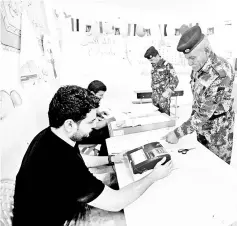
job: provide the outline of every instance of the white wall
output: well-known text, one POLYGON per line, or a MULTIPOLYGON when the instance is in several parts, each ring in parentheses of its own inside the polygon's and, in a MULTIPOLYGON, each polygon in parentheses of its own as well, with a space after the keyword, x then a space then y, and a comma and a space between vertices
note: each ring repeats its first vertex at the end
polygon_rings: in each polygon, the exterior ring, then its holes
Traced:
MULTIPOLYGON (((109 87, 105 97, 105 101, 114 107, 115 110, 123 111, 130 105, 131 101, 134 97, 133 89, 145 89, 150 88, 150 83, 149 64, 139 64, 134 61, 132 65, 121 57, 102 57, 100 56, 88 57, 85 52, 81 47, 81 39, 75 34, 64 32, 63 48, 63 56, 61 60, 61 71, 60 76, 61 84, 74 84, 86 87, 92 80, 97 79, 101 80, 109 87)), ((5 122, 0 122, 1 151, 3 176, 14 176, 18 168, 27 146, 27 142, 30 142, 34 135, 48 125, 47 111, 49 102, 58 85, 52 86, 48 84, 44 83, 39 84, 31 89, 23 90, 19 84, 19 58, 18 54, 9 52, 1 52, 1 60, 0 89, 4 89, 9 92, 13 89, 17 89, 23 97, 23 105, 14 111, 5 122), (8 142, 2 142, 3 140, 8 142)), ((111 3, 106 5, 101 4, 91 7, 90 3, 94 1, 89 1, 79 6, 76 2, 62 6, 71 10, 73 15, 87 19, 89 15, 107 20, 107 18, 115 18, 122 15, 125 19, 136 22, 154 24, 171 21, 172 26, 183 23, 187 19, 196 22, 198 9, 203 9, 203 5, 196 1, 195 2, 187 1, 183 5, 175 1, 172 5, 171 1, 160 2, 151 0, 142 6, 136 1, 120 1, 116 2, 111 0, 111 3), (152 4, 157 4, 158 11, 152 10, 152 4), (114 3, 120 4, 119 7, 115 7, 114 3), (144 7, 144 11, 139 10, 144 7), (190 3, 195 4, 191 7, 190 3), (193 13, 193 16, 187 17, 193 13), (151 3, 148 9, 149 3, 151 3)), ((190 68, 177 67, 176 68, 180 81, 178 88, 184 90, 186 96, 179 98, 179 105, 191 104, 192 99, 189 83, 189 74, 190 68)), ((222 36, 214 44, 217 48, 226 45, 229 40, 222 36)), ((138 54, 144 52, 145 46, 137 44, 138 54)), ((212 24, 215 17, 210 18, 210 14, 203 13, 211 24, 212 24)), ((221 5, 215 4, 215 6, 224 7, 229 4, 221 5)), ((235 148, 237 151, 236 144, 236 136, 235 139, 235 148)), ((225 9, 222 13, 226 13, 225 9)), ((215 10, 214 14, 218 14, 215 10)), ((231 11, 233 9, 229 6, 231 11)), ((145 40, 140 39, 141 42, 145 40)))
POLYGON ((19 68, 19 54, 11 52, 1 50, 1 60, 0 83, 0 90, 3 89, 7 91, 12 90, 10 89, 14 88, 19 85, 19 76, 18 72, 19 68))

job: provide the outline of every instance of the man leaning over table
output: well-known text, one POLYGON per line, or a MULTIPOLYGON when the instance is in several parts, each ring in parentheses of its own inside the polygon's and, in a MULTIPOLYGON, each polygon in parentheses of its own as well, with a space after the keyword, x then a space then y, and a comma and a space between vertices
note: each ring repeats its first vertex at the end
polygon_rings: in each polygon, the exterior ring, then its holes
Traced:
POLYGON ((132 183, 118 190, 114 190, 104 184, 89 172, 88 167, 93 167, 107 164, 112 161, 117 163, 123 160, 123 153, 113 156, 91 156, 81 154, 77 146, 84 137, 88 137, 93 128, 96 126, 96 109, 99 105, 99 99, 87 90, 77 86, 65 86, 58 89, 58 90, 50 102, 48 114, 50 126, 35 136, 28 148, 25 154, 20 168, 16 178, 13 215, 13 226, 40 226, 44 225, 57 226, 68 225, 71 220, 80 220, 85 216, 87 204, 102 209, 110 211, 119 211, 136 200, 155 182, 169 175, 172 170, 172 162, 170 161, 163 165, 165 159, 161 160, 150 173, 138 181, 132 183))
MULTIPOLYGON (((101 144, 100 150, 99 152, 99 156, 108 156, 108 152, 106 144, 106 139, 110 137, 109 133, 108 124, 109 122, 114 121, 115 121, 115 118, 110 116, 108 111, 101 111, 98 107, 97 112, 97 119, 96 125, 92 130, 92 131, 87 138, 83 139, 82 144, 101 144)), ((101 103, 101 99, 102 100, 107 89, 106 85, 101 81, 97 80, 93 80, 88 86, 88 90, 92 93, 97 97, 98 97, 101 103)))
POLYGON ((180 126, 162 138, 168 142, 174 144, 178 142, 180 138, 195 131, 197 134, 197 140, 220 158, 229 164, 230 164, 233 144, 233 137, 235 113, 233 107, 234 98, 232 98, 232 92, 235 75, 232 66, 224 59, 218 56, 213 52, 210 44, 206 36, 202 32, 200 26, 194 26, 184 32, 179 41, 177 48, 178 52, 183 52, 189 64, 192 68, 190 85, 193 95, 192 112, 190 118, 180 126))

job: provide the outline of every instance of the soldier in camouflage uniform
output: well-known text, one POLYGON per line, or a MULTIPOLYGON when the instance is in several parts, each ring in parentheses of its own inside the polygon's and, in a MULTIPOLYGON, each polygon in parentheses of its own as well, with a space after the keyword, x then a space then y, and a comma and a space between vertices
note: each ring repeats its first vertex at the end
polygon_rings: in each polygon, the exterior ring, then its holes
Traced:
POLYGON ((191 87, 193 95, 192 113, 190 118, 179 127, 167 134, 164 138, 168 143, 177 143, 180 138, 195 131, 197 134, 197 140, 219 157, 230 165, 233 142, 233 135, 235 114, 233 108, 233 104, 234 100, 231 96, 233 87, 233 83, 235 75, 232 67, 226 60, 216 55, 212 50, 208 39, 203 35, 199 26, 194 26, 185 32, 182 36, 177 47, 177 50, 184 53, 189 65, 192 66, 191 81, 191 87))
POLYGON ((179 82, 178 78, 174 69, 171 63, 169 63, 160 57, 160 56, 157 50, 152 46, 146 51, 146 52, 144 56, 146 58, 151 62, 152 66, 151 76, 152 78, 151 86, 152 90, 152 101, 154 105, 158 108, 161 113, 165 113, 169 115, 170 115, 170 109, 171 95, 177 86, 179 82))

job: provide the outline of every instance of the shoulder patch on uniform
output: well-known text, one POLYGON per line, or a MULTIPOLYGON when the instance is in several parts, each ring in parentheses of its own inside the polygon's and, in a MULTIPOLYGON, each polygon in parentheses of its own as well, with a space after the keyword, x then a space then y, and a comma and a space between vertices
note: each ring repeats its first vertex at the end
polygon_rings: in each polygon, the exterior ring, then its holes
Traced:
POLYGON ((218 75, 214 74, 202 74, 204 75, 200 76, 199 81, 203 86, 208 87, 214 82, 217 77, 218 79, 218 75))
POLYGON ((206 73, 200 77, 200 79, 206 82, 211 78, 211 75, 206 73))
POLYGON ((218 57, 218 59, 216 63, 212 66, 213 70, 221 77, 219 78, 225 78, 227 75, 227 73, 225 69, 227 69, 226 65, 225 67, 226 61, 227 60, 220 58, 222 57, 218 57))

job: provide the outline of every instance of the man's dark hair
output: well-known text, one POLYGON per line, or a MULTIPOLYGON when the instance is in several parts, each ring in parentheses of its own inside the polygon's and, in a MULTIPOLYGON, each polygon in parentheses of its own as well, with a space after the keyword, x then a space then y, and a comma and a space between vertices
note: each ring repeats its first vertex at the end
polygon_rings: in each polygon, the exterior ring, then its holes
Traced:
POLYGON ((95 80, 91 82, 88 86, 88 90, 92 91, 94 94, 99 93, 97 92, 102 91, 106 92, 107 90, 107 89, 106 85, 102 82, 98 80, 95 80))
POLYGON ((77 122, 84 119, 86 116, 91 110, 99 107, 99 98, 98 98, 90 92, 87 90, 78 86, 72 85, 67 85, 69 86, 64 86, 59 88, 52 99, 49 106, 48 116, 49 118, 49 124, 51 127, 58 128, 62 126, 66 120, 71 119, 75 122, 77 122))

